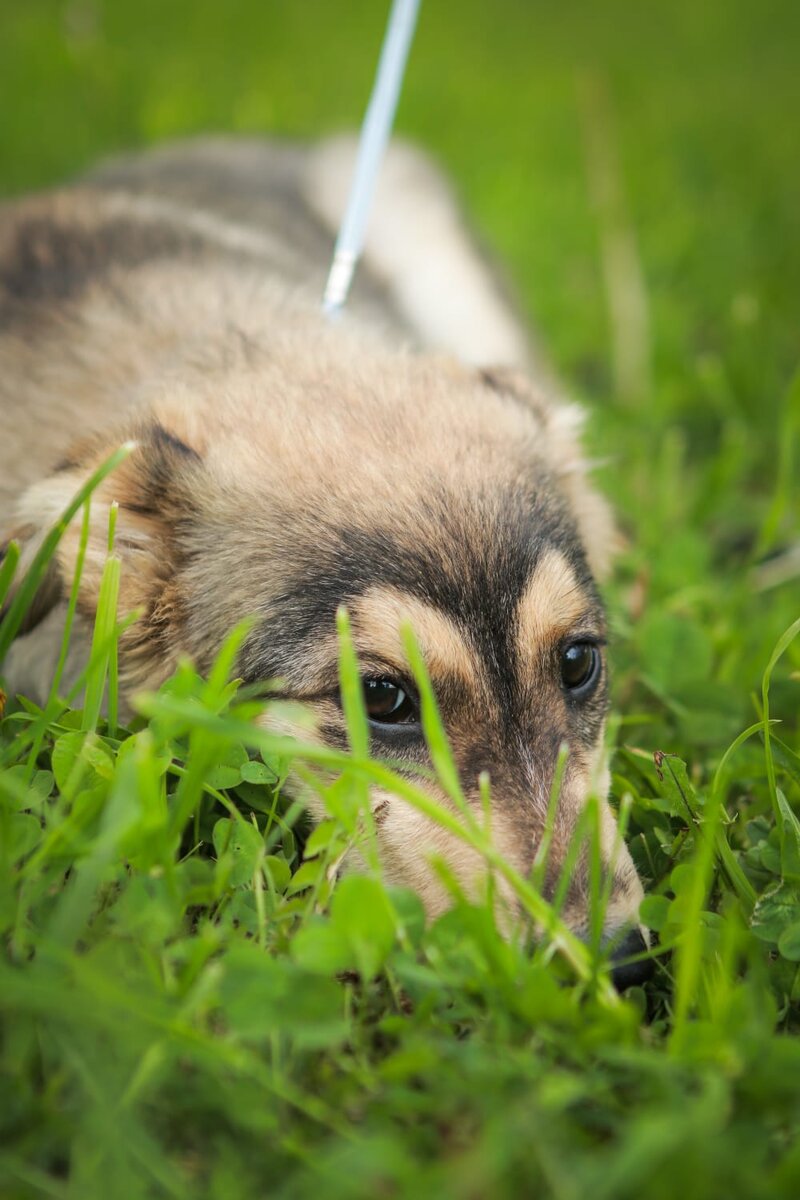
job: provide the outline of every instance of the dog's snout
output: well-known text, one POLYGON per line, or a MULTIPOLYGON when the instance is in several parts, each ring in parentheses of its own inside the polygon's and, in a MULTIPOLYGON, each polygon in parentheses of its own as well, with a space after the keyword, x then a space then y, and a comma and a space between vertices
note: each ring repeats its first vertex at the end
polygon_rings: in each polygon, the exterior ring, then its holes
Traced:
POLYGON ((648 948, 640 929, 636 928, 629 931, 613 952, 611 978, 617 990, 621 992, 633 986, 641 985, 651 977, 653 972, 653 961, 649 958, 639 958, 635 961, 627 961, 636 956, 644 954, 648 948))

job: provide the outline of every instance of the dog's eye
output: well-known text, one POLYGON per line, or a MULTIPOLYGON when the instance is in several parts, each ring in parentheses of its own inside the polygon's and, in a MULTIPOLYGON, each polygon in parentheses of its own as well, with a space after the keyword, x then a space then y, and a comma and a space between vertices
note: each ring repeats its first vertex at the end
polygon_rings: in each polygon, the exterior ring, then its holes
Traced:
POLYGON ((407 724, 415 722, 419 719, 415 703, 398 683, 388 677, 368 677, 363 680, 363 685, 366 711, 370 721, 383 724, 407 724))
POLYGON ((600 653, 594 644, 584 641, 577 641, 566 646, 563 650, 561 656, 560 669, 562 684, 572 695, 585 695, 598 680, 600 671, 600 653))

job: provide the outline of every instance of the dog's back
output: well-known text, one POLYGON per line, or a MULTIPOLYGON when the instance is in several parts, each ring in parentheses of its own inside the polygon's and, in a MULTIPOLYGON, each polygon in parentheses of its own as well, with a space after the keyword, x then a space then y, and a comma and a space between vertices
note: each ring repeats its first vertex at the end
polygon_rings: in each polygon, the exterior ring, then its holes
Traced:
MULTIPOLYGON (((316 309, 322 293, 337 218, 344 203, 355 147, 348 138, 311 149, 257 140, 204 139, 109 162, 74 187, 8 204, 0 211, 0 405, 4 413, 16 413, 0 443, 0 505, 4 510, 17 494, 57 461, 66 439, 100 431, 148 396, 148 381, 191 357, 203 359, 233 326, 258 338, 290 309, 316 309)), ((451 351, 464 361, 522 363, 528 353, 521 328, 463 227, 447 185, 418 151, 400 145, 389 156, 367 245, 345 320, 394 343, 451 351)))

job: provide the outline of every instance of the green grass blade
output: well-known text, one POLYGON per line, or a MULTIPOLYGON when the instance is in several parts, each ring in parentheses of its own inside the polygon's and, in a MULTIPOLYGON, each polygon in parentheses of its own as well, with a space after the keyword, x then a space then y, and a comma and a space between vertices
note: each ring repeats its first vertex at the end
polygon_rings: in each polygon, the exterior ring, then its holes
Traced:
POLYGON ((671 1053, 676 1056, 682 1053, 686 1044, 690 1019, 698 1004, 706 937, 702 916, 712 879, 717 826, 719 821, 720 807, 715 805, 711 807, 703 827, 704 835, 697 839, 692 866, 692 876, 685 909, 682 915, 682 930, 674 953, 677 963, 673 1004, 673 1018, 669 1044, 671 1053))
POLYGON ((437 777, 445 792, 472 826, 477 827, 474 815, 470 809, 462 789, 457 769, 443 724, 427 668, 410 624, 405 623, 401 631, 404 648, 419 692, 422 728, 437 777))
POLYGON ((363 758, 369 754, 369 730, 360 671, 352 639, 352 633, 347 610, 341 606, 336 615, 336 623, 340 646, 339 665, 340 697, 348 731, 348 740, 353 754, 363 758))
POLYGON ((774 649, 762 679, 762 725, 764 741, 764 749, 770 797, 772 801, 774 815, 779 828, 782 828, 782 820, 778 801, 775 765, 770 738, 771 732, 771 723, 769 713, 769 693, 772 674, 777 663, 792 642, 800 633, 800 617, 781 636, 774 649))
MULTIPOLYGON (((757 899, 756 892, 738 862, 728 842, 724 828, 719 824, 716 831, 717 851, 722 868, 740 900, 748 913, 752 912, 757 899)), ((722 806, 721 788, 724 775, 730 760, 737 750, 750 738, 763 730, 763 721, 751 725, 736 737, 722 756, 715 773, 711 789, 711 804, 722 806)), ((770 725, 778 723, 771 720, 770 725)))
POLYGON ((52 557, 65 531, 81 507, 107 476, 119 466, 134 450, 136 443, 128 442, 115 451, 90 477, 77 492, 60 517, 45 537, 0 623, 0 663, 4 659, 12 642, 15 637, 45 575, 52 557))
POLYGON ((59 656, 49 695, 48 702, 54 700, 58 692, 68 656, 72 630, 78 599, 90 532, 91 497, 84 502, 82 524, 75 569, 68 604, 59 656))
MULTIPOLYGON (((341 703, 347 729, 349 746, 354 756, 361 759, 368 758, 370 751, 370 737, 361 674, 352 638, 352 633, 348 613, 344 607, 340 607, 336 615, 336 623, 339 642, 339 678, 341 703)), ((379 861, 368 783, 362 777, 354 776, 352 782, 355 820, 350 832, 360 825, 365 835, 363 850, 373 871, 378 871, 379 861)))
POLYGON ((4 604, 5 598, 9 591, 15 575, 21 552, 19 542, 12 540, 6 545, 0 566, 0 610, 4 604))
POLYGON ((569 755, 569 746, 565 743, 560 746, 550 790, 547 813, 543 833, 535 853, 530 882, 541 892, 546 878, 549 856, 564 776, 569 755))
POLYGON ((121 571, 121 561, 118 556, 113 555, 106 560, 102 575, 92 642, 92 661, 87 675, 82 724, 84 730, 95 730, 100 717, 111 658, 115 653, 117 617, 121 571))

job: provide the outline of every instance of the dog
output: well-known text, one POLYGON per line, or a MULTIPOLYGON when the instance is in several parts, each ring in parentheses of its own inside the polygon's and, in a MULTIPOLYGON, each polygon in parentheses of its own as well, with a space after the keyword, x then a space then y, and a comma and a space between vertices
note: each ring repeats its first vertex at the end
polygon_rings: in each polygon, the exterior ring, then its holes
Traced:
MULTIPOLYGON (((609 883, 606 931, 628 956, 645 946, 637 917, 643 890, 608 803, 604 735, 608 703, 605 615, 598 590, 614 549, 614 526, 607 506, 592 486, 579 442, 581 412, 561 399, 496 276, 467 231, 448 183, 422 151, 397 143, 388 154, 353 298, 342 321, 326 321, 320 308, 324 277, 353 166, 353 141, 339 138, 309 147, 247 139, 205 139, 111 161, 71 187, 6 203, 0 212, 0 511, 27 564, 76 490, 116 446, 133 438, 136 449, 95 493, 72 656, 84 662, 105 558, 109 505, 119 502, 115 547, 122 560, 120 611, 144 614, 122 638, 120 664, 123 693, 159 686, 185 654, 204 672, 236 622, 254 616, 237 668, 246 682, 280 679, 282 694, 304 703, 326 745, 347 745, 338 688, 335 613, 346 604, 360 664, 373 753, 414 772, 429 761, 401 629, 410 620, 425 659, 467 800, 479 807, 479 776, 491 779, 491 833, 500 852, 526 875, 542 839, 560 746, 568 746, 543 891, 551 896, 589 794, 601 796, 601 852, 609 883)), ((438 854, 467 892, 477 886, 479 856, 396 798, 376 790, 371 800, 386 879, 417 889, 431 917, 445 909, 449 895, 429 859, 438 854)), ((13 689, 41 698, 52 676, 78 547, 79 520, 69 528, 3 670, 13 689)), ((572 869, 561 916, 579 936, 589 932, 589 856, 584 847, 572 869)), ((440 803, 453 807, 438 784, 424 783, 440 803)))

